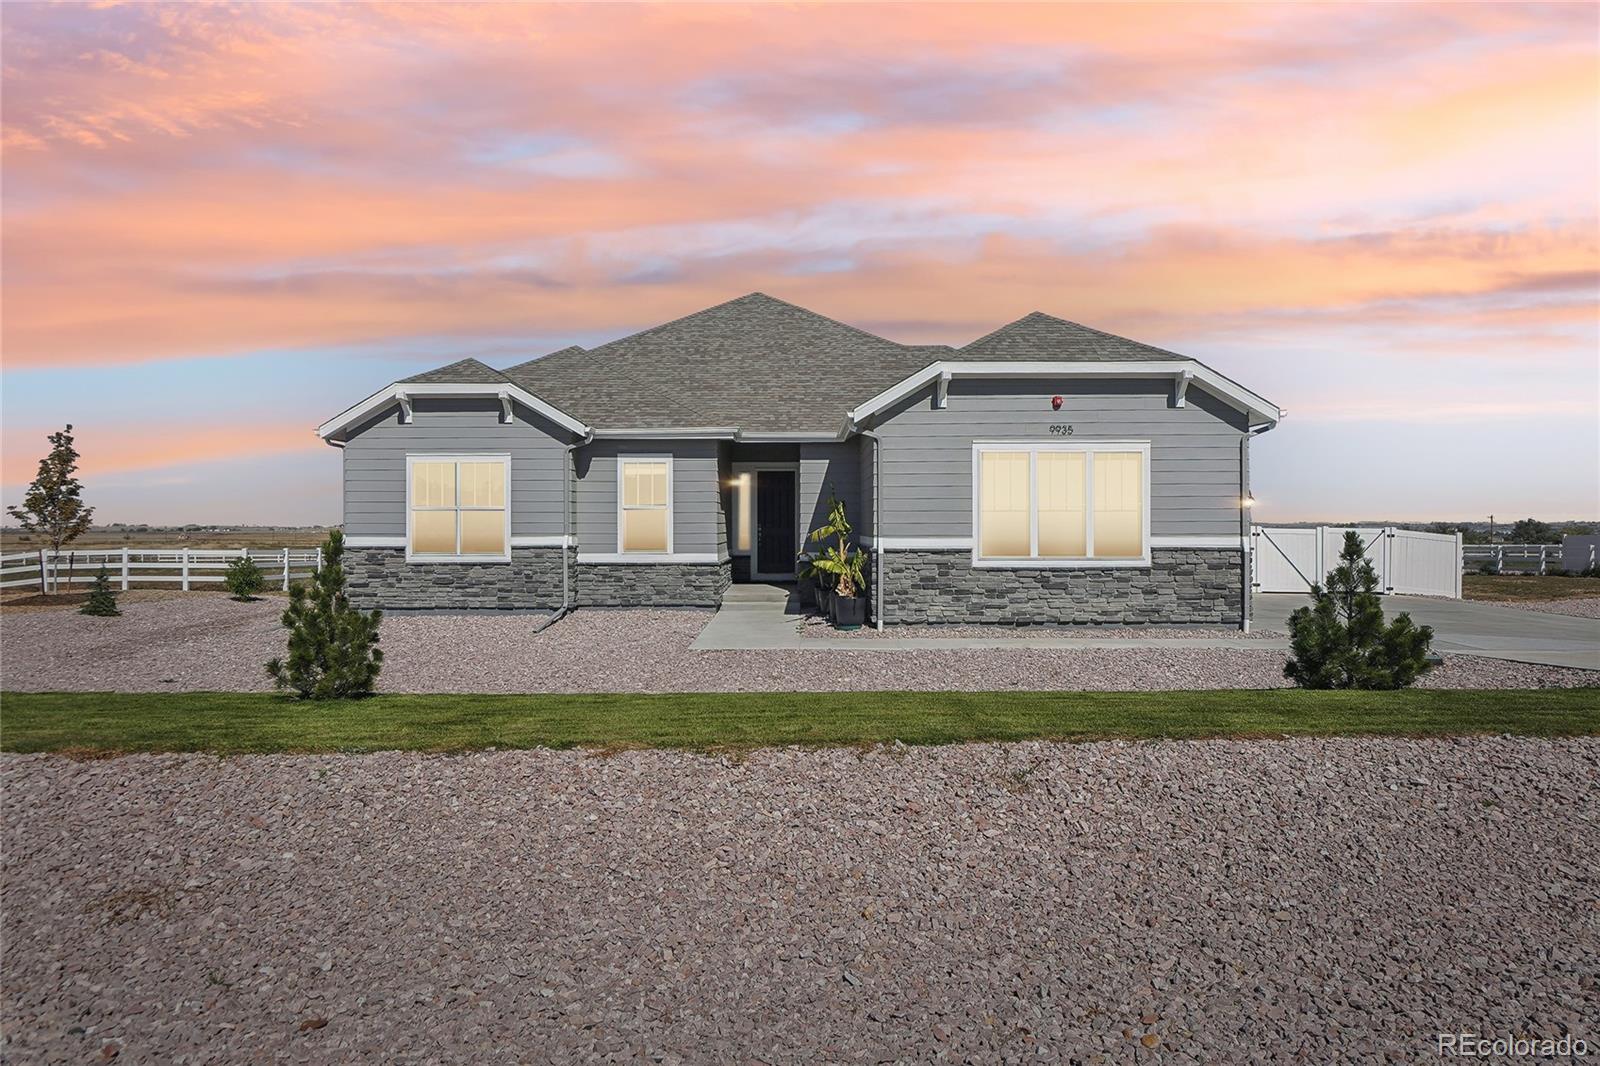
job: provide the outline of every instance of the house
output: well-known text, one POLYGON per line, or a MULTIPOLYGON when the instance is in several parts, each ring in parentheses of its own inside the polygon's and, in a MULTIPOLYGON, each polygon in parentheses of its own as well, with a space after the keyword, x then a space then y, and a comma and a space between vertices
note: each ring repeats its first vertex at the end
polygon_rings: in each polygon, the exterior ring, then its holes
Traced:
POLYGON ((483 609, 718 604, 731 582, 792 580, 806 531, 822 523, 831 495, 843 500, 869 557, 870 613, 879 622, 1248 624, 1249 440, 1282 417, 1275 405, 1195 360, 1038 312, 961 347, 899 344, 757 292, 588 350, 574 346, 499 371, 469 358, 392 384, 330 419, 318 433, 343 452, 347 571, 352 602, 388 608, 483 609))

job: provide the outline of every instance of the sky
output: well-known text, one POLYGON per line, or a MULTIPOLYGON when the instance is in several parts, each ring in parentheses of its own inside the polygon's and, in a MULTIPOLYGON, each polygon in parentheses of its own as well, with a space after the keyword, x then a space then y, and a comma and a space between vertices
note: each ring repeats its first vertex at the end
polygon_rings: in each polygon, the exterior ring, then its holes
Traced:
POLYGON ((102 522, 313 524, 340 520, 340 453, 316 440, 314 425, 397 378, 470 355, 502 367, 575 343, 590 345, 758 290, 904 342, 962 344, 1035 309, 1194 355, 1282 406, 1288 417, 1251 449, 1259 520, 1600 518, 1600 5, 1289 5, 136 5, 0 4, 4 135, 0 227, 0 479, 6 504, 18 502, 53 429, 76 425, 86 497, 102 522))

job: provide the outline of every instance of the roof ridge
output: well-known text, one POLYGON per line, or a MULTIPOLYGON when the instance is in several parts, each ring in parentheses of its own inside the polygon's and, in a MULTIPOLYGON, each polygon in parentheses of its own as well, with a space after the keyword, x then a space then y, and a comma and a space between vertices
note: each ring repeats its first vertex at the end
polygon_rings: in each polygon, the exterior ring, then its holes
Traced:
MULTIPOLYGON (((1175 358, 1190 361, 1197 361, 1192 357, 1117 334, 1110 333, 1078 322, 1062 319, 1055 319, 1099 336, 1126 344, 1130 344, 1175 358)), ((1044 315, 1053 319, 1055 316, 1044 315)), ((1039 314, 1043 312, 1034 312, 1039 314)))
POLYGON ((455 370, 460 367, 469 366, 485 371, 504 381, 510 382, 503 372, 483 362, 475 357, 469 356, 430 370, 422 371, 401 380, 397 383, 423 383, 419 379, 455 370))
POLYGON ((546 361, 562 356, 568 356, 581 353, 586 354, 590 351, 579 345, 572 344, 540 356, 536 356, 505 368, 501 373, 508 373, 513 370, 541 363, 549 365, 546 361))
POLYGON ((617 344, 649 336, 706 314, 757 298, 798 311, 879 343, 901 348, 906 346, 856 326, 841 321, 811 309, 760 291, 754 291, 696 311, 665 322, 606 342, 588 351, 598 352, 617 344))

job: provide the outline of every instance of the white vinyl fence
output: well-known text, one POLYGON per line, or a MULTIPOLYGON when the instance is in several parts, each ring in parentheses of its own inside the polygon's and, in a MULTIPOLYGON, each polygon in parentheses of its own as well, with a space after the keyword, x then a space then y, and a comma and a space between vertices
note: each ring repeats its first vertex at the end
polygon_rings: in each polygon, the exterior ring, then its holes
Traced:
POLYGON ((286 590, 292 580, 308 577, 321 568, 321 548, 267 549, 110 548, 52 551, 45 549, 0 556, 0 589, 31 587, 45 593, 92 583, 103 565, 113 583, 125 591, 135 584, 156 585, 175 585, 186 591, 198 584, 221 583, 230 561, 244 556, 255 560, 270 584, 277 583, 286 590))
POLYGON ((1560 544, 1485 544, 1481 545, 1467 545, 1464 549, 1464 565, 1475 570, 1487 564, 1494 573, 1545 574, 1552 569, 1582 570, 1595 564, 1596 551, 1591 546, 1588 551, 1567 550, 1560 544))
POLYGON ((1367 556, 1378 576, 1380 593, 1461 598, 1462 543, 1459 534, 1433 534, 1391 527, 1328 527, 1294 528, 1257 526, 1252 528, 1252 585, 1258 592, 1308 592, 1313 583, 1320 583, 1337 564, 1346 529, 1353 529, 1361 538, 1367 556))

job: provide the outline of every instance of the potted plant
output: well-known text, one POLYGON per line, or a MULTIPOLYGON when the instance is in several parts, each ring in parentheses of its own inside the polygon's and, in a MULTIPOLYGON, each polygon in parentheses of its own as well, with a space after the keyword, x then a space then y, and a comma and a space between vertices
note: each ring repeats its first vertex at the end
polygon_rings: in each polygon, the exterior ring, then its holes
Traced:
POLYGON ((818 573, 810 556, 805 553, 797 553, 797 597, 801 608, 816 606, 818 602, 818 573))
POLYGON ((838 627, 851 629, 859 627, 865 620, 865 597, 860 594, 864 584, 865 553, 851 547, 847 538, 852 530, 843 502, 830 495, 828 522, 809 533, 809 540, 815 543, 836 537, 836 543, 826 546, 822 552, 814 556, 809 568, 817 579, 819 604, 838 627))

